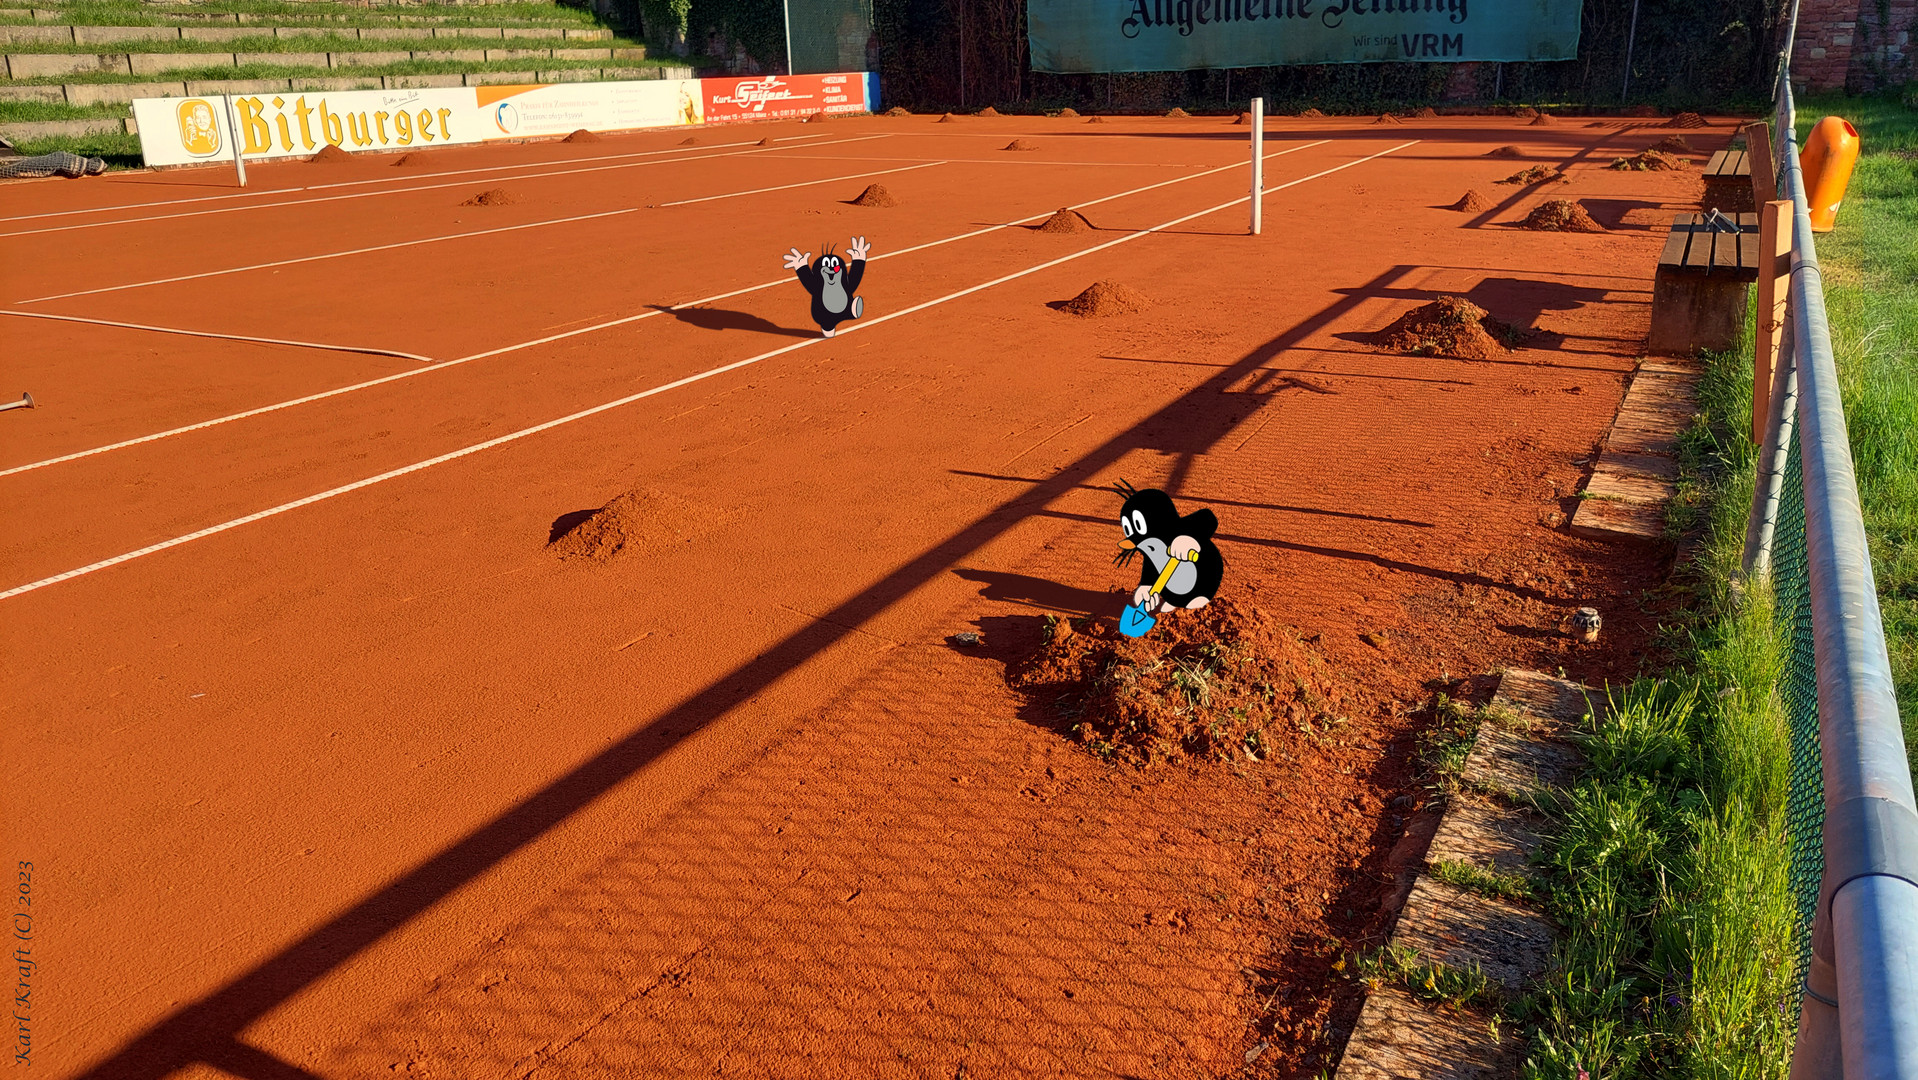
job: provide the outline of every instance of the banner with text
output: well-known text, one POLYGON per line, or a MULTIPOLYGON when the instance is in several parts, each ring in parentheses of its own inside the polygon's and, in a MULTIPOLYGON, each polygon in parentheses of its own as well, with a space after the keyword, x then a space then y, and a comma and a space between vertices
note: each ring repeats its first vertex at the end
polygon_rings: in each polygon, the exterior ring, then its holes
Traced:
POLYGON ((1053 73, 1132 72, 1336 63, 1411 61, 1425 62, 1570 60, 1577 56, 1582 0, 1027 0, 1032 70, 1053 73))
POLYGON ((863 72, 790 78, 663 80, 352 91, 289 91, 232 97, 229 121, 228 99, 220 96, 140 99, 132 102, 146 165, 155 166, 233 159, 236 142, 246 159, 307 156, 330 144, 351 151, 391 151, 511 139, 562 136, 576 130, 607 131, 869 111, 876 102, 876 77, 863 72))

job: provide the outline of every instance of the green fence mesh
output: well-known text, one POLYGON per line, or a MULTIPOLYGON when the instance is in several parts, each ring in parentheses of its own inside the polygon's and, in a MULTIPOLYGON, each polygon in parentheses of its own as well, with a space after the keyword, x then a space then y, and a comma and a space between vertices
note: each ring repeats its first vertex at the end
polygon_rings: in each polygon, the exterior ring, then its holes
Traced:
POLYGON ((1797 905, 1801 933, 1797 972, 1801 986, 1811 957, 1810 925, 1815 912, 1823 871, 1822 830, 1824 813, 1815 661, 1799 440, 1794 426, 1773 538, 1772 567, 1776 623, 1786 645, 1785 668, 1779 689, 1789 725, 1791 749, 1791 779, 1786 807, 1791 846, 1791 884, 1797 905))
POLYGON ((873 70, 877 62, 877 44, 873 34, 872 0, 785 0, 793 74, 814 74, 873 70))

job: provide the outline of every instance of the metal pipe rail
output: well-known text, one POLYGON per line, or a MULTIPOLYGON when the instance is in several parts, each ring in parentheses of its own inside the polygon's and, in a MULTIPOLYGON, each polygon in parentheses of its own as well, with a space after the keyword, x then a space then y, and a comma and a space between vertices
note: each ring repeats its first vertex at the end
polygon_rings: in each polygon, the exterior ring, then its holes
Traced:
POLYGON ((1918 1080, 1918 819, 1855 477, 1795 133, 1795 109, 1786 66, 1777 84, 1780 186, 1793 203, 1788 339, 1797 382, 1796 407, 1802 474, 1825 812, 1822 839, 1825 867, 1813 928, 1813 959, 1806 983, 1791 1076, 1918 1080))

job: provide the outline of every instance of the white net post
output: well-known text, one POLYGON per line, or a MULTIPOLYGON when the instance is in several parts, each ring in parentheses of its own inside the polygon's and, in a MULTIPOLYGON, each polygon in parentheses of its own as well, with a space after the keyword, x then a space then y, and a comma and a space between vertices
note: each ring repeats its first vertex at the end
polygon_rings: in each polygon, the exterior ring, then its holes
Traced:
POLYGON ((236 112, 233 105, 231 95, 221 97, 226 116, 228 129, 239 186, 243 188, 247 186, 246 172, 243 160, 241 134, 239 130, 236 112))
POLYGON ((1250 234, 1260 235, 1262 227, 1263 177, 1263 134, 1264 104, 1262 96, 1251 99, 1251 151, 1250 234))

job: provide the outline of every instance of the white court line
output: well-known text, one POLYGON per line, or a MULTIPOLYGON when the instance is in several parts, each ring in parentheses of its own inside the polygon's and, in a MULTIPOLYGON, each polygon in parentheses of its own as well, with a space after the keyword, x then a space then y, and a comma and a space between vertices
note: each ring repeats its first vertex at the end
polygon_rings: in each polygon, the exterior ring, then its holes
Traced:
MULTIPOLYGON (((793 279, 788 275, 762 283, 634 315, 611 320, 512 345, 449 360, 431 367, 406 371, 106 445, 1 470, 0 478, 212 427, 393 382, 426 373, 635 322, 676 311, 782 285, 793 279)), ((1013 227, 1050 216, 1050 210, 1002 224, 993 225, 892 252, 875 255, 869 261, 901 256, 1013 227)), ((1069 207, 1081 209, 1240 167, 1236 164, 1142 186, 1069 207)), ((1318 140, 1264 155, 1269 159, 1327 144, 1330 140, 1318 140)))
MULTIPOLYGON (((520 430, 232 520, 1 592, 0 601, 332 498, 518 440, 810 346, 832 339, 810 338, 748 358, 722 365, 520 430)), ((882 316, 850 330, 863 330, 1147 236, 1250 201, 1251 195, 1246 195, 977 285, 882 316)), ((1260 197, 1359 165, 1416 144, 1420 140, 1411 140, 1365 157, 1266 189, 1260 197)))
MULTIPOLYGON (((0 239, 219 214, 349 200, 467 186, 475 181, 462 180, 447 183, 425 184, 405 188, 199 210, 57 226, 0 233, 0 239)), ((739 156, 751 153, 770 152, 778 147, 769 147, 761 150, 709 155, 702 157, 647 161, 561 170, 499 178, 520 182, 570 175, 739 156)), ((864 141, 888 137, 883 134, 848 138, 810 145, 817 146, 864 141)))
POLYGON ((428 364, 437 363, 432 358, 383 348, 321 343, 220 333, 179 328, 121 322, 76 316, 0 309, 0 315, 100 325, 178 335, 217 339, 281 345, 405 358, 428 364))
MULTIPOLYGON (((0 222, 5 222, 105 212, 126 209, 144 209, 213 201, 251 199, 304 192, 442 178, 453 176, 589 162, 614 161, 671 154, 693 154, 732 147, 759 147, 759 142, 735 142, 692 147, 680 146, 661 150, 570 158, 453 170, 406 173, 388 177, 184 198, 0 217, 0 222)), ((788 136, 792 140, 824 138, 827 133, 788 136)), ((733 156, 722 154, 703 154, 704 157, 733 156)), ((427 150, 443 149, 447 147, 432 147, 427 150)), ((481 144, 454 144, 468 146, 481 144)))
POLYGON ((21 304, 31 304, 60 299, 134 289, 153 285, 166 284, 344 257, 374 252, 502 233, 626 214, 637 212, 638 207, 453 234, 243 266, 52 295, 17 301, 21 304))
POLYGON ((659 208, 687 205, 815 185, 840 180, 845 180, 910 171, 945 164, 945 161, 935 160, 897 168, 787 184, 655 204, 659 208))

